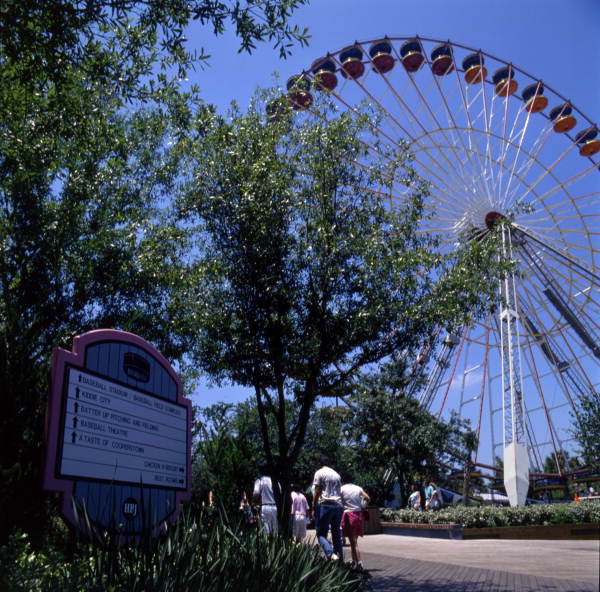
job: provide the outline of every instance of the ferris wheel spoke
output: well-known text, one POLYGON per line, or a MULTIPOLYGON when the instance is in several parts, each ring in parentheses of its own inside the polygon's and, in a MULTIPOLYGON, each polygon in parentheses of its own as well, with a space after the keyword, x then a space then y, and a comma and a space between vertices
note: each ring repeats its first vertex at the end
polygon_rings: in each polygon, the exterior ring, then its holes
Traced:
MULTIPOLYGON (((531 259, 531 253, 528 253, 527 260, 528 266, 531 272, 535 274, 540 280, 542 284, 542 292, 546 298, 552 305, 559 316, 553 315, 549 308, 546 308, 548 315, 554 319, 553 325, 558 329, 560 326, 559 317, 563 323, 567 323, 585 346, 597 357, 600 358, 600 347, 591 327, 586 324, 587 316, 584 311, 576 307, 574 309, 568 294, 566 294, 560 289, 558 284, 553 277, 548 274, 547 270, 541 269, 539 260, 531 259)), ((592 322, 597 327, 596 323, 592 322)))
MULTIPOLYGON (((466 93, 458 74, 458 69, 454 67, 454 71, 462 102, 462 106, 464 110, 467 121, 467 133, 469 140, 469 148, 465 148, 469 153, 472 149, 472 147, 476 145, 476 138, 473 133, 474 125, 471 115, 470 108, 466 93)), ((480 181, 479 186, 483 189, 482 194, 487 196, 486 197, 491 204, 491 192, 488 183, 487 177, 484 173, 486 169, 478 149, 475 152, 478 158, 480 177, 480 181)), ((484 82, 482 81, 479 86, 483 86, 484 82)), ((479 92, 484 92, 481 88, 479 92)), ((475 101, 478 95, 473 100, 475 101)))
MULTIPOLYGON (((451 188, 447 186, 447 182, 446 178, 437 173, 431 168, 421 159, 416 155, 421 151, 412 153, 415 161, 428 175, 428 180, 431 185, 437 189, 440 193, 452 198, 451 188), (431 176, 436 179, 438 183, 435 183, 431 180, 431 176), (441 188, 446 186, 446 189, 441 188)), ((376 130, 379 136, 384 138, 390 142, 390 145, 395 146, 399 151, 402 147, 393 137, 380 127, 377 127, 376 130)), ((420 147, 432 163, 437 169, 441 169, 441 173, 449 177, 449 173, 444 168, 440 166, 439 162, 432 158, 429 153, 426 146, 421 144, 420 147)), ((360 114, 357 109, 348 103, 337 93, 335 97, 345 108, 355 116, 359 118, 360 114)), ((366 144, 372 152, 378 153, 375 147, 366 144)), ((416 140, 407 132, 406 132, 411 140, 416 140)), ((373 101, 377 100, 373 97, 373 101)), ((318 112, 316 115, 319 116, 318 112)))
MULTIPOLYGON (((531 205, 535 205, 537 201, 545 202, 556 193, 562 190, 566 192, 567 187, 568 187, 574 183, 580 181, 589 174, 598 170, 597 166, 590 166, 562 182, 555 178, 553 179, 556 183, 552 188, 540 194, 536 199, 531 202, 531 205)), ((566 152, 570 151, 574 145, 572 143, 571 147, 566 152)), ((567 154, 563 153, 563 157, 567 154)), ((592 192, 596 194, 599 192, 592 192)), ((540 182, 543 179, 539 179, 540 182)))
POLYGON ((521 195, 518 201, 521 202, 531 191, 533 189, 543 181, 559 163, 563 161, 568 154, 573 150, 576 145, 575 143, 571 143, 567 149, 554 161, 545 170, 536 180, 532 182, 525 192, 521 195))
POLYGON ((504 163, 506 158, 506 154, 508 150, 508 143, 512 134, 510 135, 507 134, 509 100, 508 94, 505 94, 503 101, 504 105, 503 112, 502 135, 502 140, 499 144, 499 151, 500 153, 497 159, 500 165, 499 170, 498 179, 496 187, 497 193, 496 198, 497 202, 502 206, 504 202, 502 195, 502 181, 504 174, 504 163))
MULTIPOLYGON (((465 143, 463 135, 460 130, 460 127, 456 121, 452 110, 448 104, 448 100, 441 87, 440 81, 436 78, 434 78, 435 84, 442 101, 448 122, 451 126, 451 132, 453 136, 455 133, 462 146, 463 152, 467 157, 471 170, 476 170, 476 167, 471 158, 471 154, 465 143)), ((462 92, 462 85, 457 76, 459 92, 462 100, 462 105, 465 106, 464 99, 464 95, 462 92)), ((462 161, 461 157, 455 152, 455 157, 462 161)), ((456 146, 457 142, 456 141, 452 143, 456 146)), ((457 72, 456 67, 453 71, 457 72)))
MULTIPOLYGON (((354 80, 354 81, 364 94, 372 100, 382 112, 386 111, 381 103, 365 86, 359 79, 354 80)), ((406 103, 394 92, 394 96, 399 100, 399 104, 404 108, 406 114, 423 130, 427 129, 406 105, 406 103)), ((398 129, 400 131, 413 142, 416 138, 401 124, 397 120, 388 110, 387 112, 390 119, 398 129)), ((453 162, 446 158, 445 160, 451 170, 454 170, 456 176, 460 176, 460 174, 453 162)), ((346 107, 350 107, 336 92, 335 94, 337 99, 344 103, 346 107)), ((443 169, 438 162, 433 161, 444 173, 449 174, 448 170, 443 169)), ((389 140, 395 144, 395 142, 390 136, 386 134, 389 140)), ((386 83, 387 81, 387 77, 385 77, 386 83)), ((426 147, 421 145, 424 149, 426 147)))
MULTIPOLYGON (((516 148, 510 174, 508 176, 507 184, 503 194, 504 196, 500 203, 503 208, 508 207, 510 192, 510 187, 515 176, 516 167, 518 160, 522 153, 523 142, 528 129, 531 117, 531 113, 527 110, 527 115, 525 119, 525 123, 521 130, 518 145, 516 148)), ((515 125, 517 120, 515 118, 515 125)), ((520 111, 522 114, 523 110, 520 111)))
POLYGON ((529 239, 536 243, 537 246, 542 248, 546 252, 551 254, 558 260, 563 261, 565 265, 570 266, 587 277, 600 284, 600 275, 596 274, 585 262, 573 256, 572 254, 557 250, 547 243, 539 236, 527 230, 522 228, 517 224, 514 225, 529 239))
MULTIPOLYGON (((436 116, 429 103, 425 98, 420 88, 416 83, 413 76, 409 76, 410 81, 419 99, 421 105, 429 115, 434 126, 438 130, 443 130, 444 126, 441 125, 436 116)), ((464 178, 465 174, 464 168, 462 166, 462 160, 458 155, 454 146, 454 142, 450 141, 445 131, 441 131, 448 144, 453 147, 454 158, 462 169, 459 171, 454 168, 458 178, 464 178)), ((435 84, 439 84, 435 78, 434 79, 435 84)), ((445 160, 449 160, 444 154, 445 160)))
MULTIPOLYGON (((549 139, 554 131, 549 122, 540 133, 534 142, 532 148, 527 152, 523 151, 524 161, 518 170, 518 176, 524 178, 535 164, 540 164, 540 159, 542 151, 547 145, 549 139)), ((511 203, 518 188, 517 186, 512 192, 508 192, 508 203, 511 203)))

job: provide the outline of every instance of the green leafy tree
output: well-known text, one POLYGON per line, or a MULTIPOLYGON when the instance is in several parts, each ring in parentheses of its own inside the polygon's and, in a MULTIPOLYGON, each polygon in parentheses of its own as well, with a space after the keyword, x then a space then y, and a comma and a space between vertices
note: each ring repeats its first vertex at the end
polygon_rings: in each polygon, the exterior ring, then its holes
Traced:
POLYGON ((405 505, 410 484, 414 484, 421 489, 424 480, 439 478, 442 464, 456 458, 457 450, 456 442, 460 440, 461 434, 459 427, 453 422, 449 423, 441 421, 421 406, 417 399, 397 396, 391 392, 384 378, 380 375, 366 377, 361 387, 353 398, 356 405, 351 421, 353 442, 359 451, 363 466, 379 469, 380 473, 388 475, 388 484, 390 489, 395 480, 399 484, 401 503, 405 505))
POLYGON ((265 455, 272 474, 288 490, 292 472, 306 439, 307 427, 316 399, 348 394, 359 371, 399 350, 419 348, 438 325, 464 324, 469 314, 477 314, 495 290, 488 243, 476 243, 443 257, 432 238, 418 233, 427 189, 411 171, 406 155, 391 152, 371 135, 371 120, 379 115, 366 111, 364 115, 338 114, 326 105, 319 106, 321 118, 310 119, 281 110, 280 117, 266 124, 263 101, 259 99, 245 115, 234 107, 227 118, 204 119, 202 142, 198 143, 194 188, 180 206, 188 224, 196 222, 200 255, 198 289, 190 299, 197 303, 198 337, 196 355, 200 367, 216 380, 228 381, 253 388, 257 404, 265 455), (409 187, 409 196, 402 205, 391 207, 385 197, 397 182, 409 187), (294 424, 287 423, 290 400, 294 405, 294 424))
POLYGON ((578 452, 584 463, 595 468, 600 468, 600 397, 596 392, 592 392, 584 396, 580 397, 576 404, 576 410, 572 414, 574 422, 573 435, 580 448, 578 452))
MULTIPOLYGON (((238 503, 243 492, 251 494, 254 480, 258 477, 265 464, 259 416, 256 401, 250 399, 236 405, 220 403, 196 411, 203 426, 203 430, 197 430, 197 444, 194 457, 194 492, 197 499, 206 500, 210 490, 215 499, 238 503)), ((334 467, 338 467, 344 474, 344 478, 354 478, 355 463, 353 450, 344 443, 344 433, 349 410, 341 407, 322 407, 313 410, 307 429, 306 442, 291 473, 291 480, 306 490, 311 486, 318 457, 326 453, 334 467)), ((291 401, 288 407, 288 426, 294 426, 294 406, 291 401)), ((270 428, 271 438, 277 437, 274 423, 270 428)))
POLYGON ((0 519, 0 542, 15 525, 36 535, 44 528, 48 509, 40 490, 44 414, 47 400, 50 353, 55 346, 70 347, 73 335, 102 326, 134 331, 153 343, 171 360, 181 361, 187 349, 184 299, 177 297, 187 278, 184 254, 188 247, 183 230, 170 219, 165 206, 180 189, 186 145, 192 133, 192 115, 207 109, 199 104, 196 88, 184 93, 178 80, 193 65, 194 55, 184 49, 183 28, 195 18, 220 34, 231 21, 245 49, 251 50, 254 43, 269 39, 287 53, 291 41, 305 42, 304 33, 288 25, 289 14, 301 1, 257 0, 243 4, 222 2, 15 2, 3 2, 0 42, 0 233, 0 380, 8 393, 0 423, 0 476, 3 485, 0 500, 4 511, 0 519))
POLYGON ((206 426, 197 434, 193 458, 193 491, 196 504, 208 501, 210 492, 214 504, 225 509, 230 516, 235 515, 244 492, 251 498, 253 482, 257 475, 256 470, 260 457, 259 439, 252 436, 253 426, 249 421, 240 421, 240 417, 235 417, 238 413, 243 417, 243 408, 231 405, 219 403, 213 406, 198 411, 199 420, 206 426))

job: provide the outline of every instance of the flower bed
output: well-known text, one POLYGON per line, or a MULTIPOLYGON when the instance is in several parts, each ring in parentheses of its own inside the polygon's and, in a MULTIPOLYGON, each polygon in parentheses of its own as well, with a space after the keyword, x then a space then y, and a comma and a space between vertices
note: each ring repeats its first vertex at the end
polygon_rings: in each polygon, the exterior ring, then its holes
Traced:
POLYGON ((464 528, 484 528, 508 526, 519 526, 600 523, 600 503, 588 502, 557 504, 544 504, 528 506, 507 507, 479 506, 466 507, 462 506, 446 507, 441 510, 433 512, 423 512, 412 510, 398 510, 382 509, 381 514, 382 521, 400 523, 433 524, 457 524, 464 528))

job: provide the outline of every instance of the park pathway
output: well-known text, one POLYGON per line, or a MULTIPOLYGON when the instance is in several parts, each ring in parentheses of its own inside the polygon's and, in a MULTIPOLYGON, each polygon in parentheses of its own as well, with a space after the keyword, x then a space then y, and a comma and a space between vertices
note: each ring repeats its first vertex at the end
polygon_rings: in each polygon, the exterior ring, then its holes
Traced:
MULTIPOLYGON (((591 540, 576 541, 544 540, 448 540, 383 534, 366 536, 360 540, 363 562, 370 576, 368 589, 374 592, 543 592, 600 592, 600 542, 591 540)), ((349 548, 345 548, 345 553, 349 554, 349 548)))

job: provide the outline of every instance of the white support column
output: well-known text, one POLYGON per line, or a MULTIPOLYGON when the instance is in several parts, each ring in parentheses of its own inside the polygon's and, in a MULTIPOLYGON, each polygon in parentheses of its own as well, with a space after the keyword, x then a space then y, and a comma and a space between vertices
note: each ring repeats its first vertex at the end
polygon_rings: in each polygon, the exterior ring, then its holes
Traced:
MULTIPOLYGON (((514 275, 510 274, 500 283, 500 288, 503 304, 500 316, 502 367, 504 444, 504 484, 511 506, 525 505, 529 482, 529 461, 526 437, 521 365, 521 356, 519 338, 519 319, 516 288, 514 275)), ((502 257, 507 260, 513 260, 511 233, 507 224, 502 222, 502 257)))

